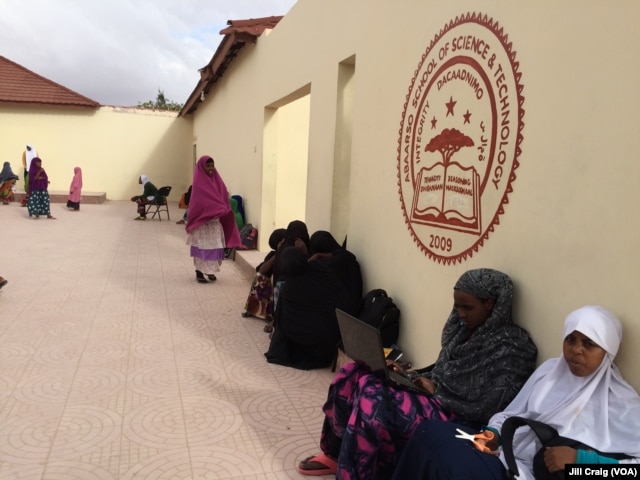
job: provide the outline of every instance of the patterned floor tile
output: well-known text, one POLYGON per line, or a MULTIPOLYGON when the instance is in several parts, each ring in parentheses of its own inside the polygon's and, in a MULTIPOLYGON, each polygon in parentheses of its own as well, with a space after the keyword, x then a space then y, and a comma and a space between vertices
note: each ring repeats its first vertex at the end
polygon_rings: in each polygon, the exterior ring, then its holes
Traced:
POLYGON ((31 480, 43 478, 45 463, 26 465, 21 465, 15 466, 8 463, 0 462, 0 477, 4 480, 31 480))
POLYGON ((93 406, 73 406, 65 409, 56 431, 55 438, 51 451, 50 456, 56 460, 77 458, 91 453, 119 439, 122 431, 122 417, 112 410, 93 406))
POLYGON ((126 357, 129 353, 129 346, 123 339, 101 338, 97 339, 89 338, 86 343, 81 356, 80 363, 84 366, 100 366, 126 357))
MULTIPOLYGON (((270 480, 301 479, 295 468, 300 459, 317 452, 323 417, 321 408, 333 373, 327 370, 300 371, 267 363, 263 355, 270 342, 263 330, 265 322, 240 316, 254 273, 240 262, 224 261, 216 283, 202 286, 195 281, 193 264, 186 247, 184 229, 172 222, 131 222, 131 202, 108 202, 102 205, 84 205, 80 215, 60 216, 57 223, 25 222, 22 209, 10 207, 3 211, 17 226, 10 241, 20 243, 25 255, 8 259, 1 274, 11 281, 2 291, 3 313, 0 323, 0 478, 61 480, 182 479, 270 480), (47 227, 46 242, 42 243, 42 227, 47 227)), ((0 239, 0 249, 11 249, 6 237, 0 239)))
POLYGON ((46 468, 44 471, 43 479, 52 480, 117 480, 117 477, 110 472, 100 466, 72 461, 62 462, 51 461, 47 463, 46 468))
POLYGON ((31 345, 15 341, 10 341, 16 338, 14 337, 10 340, 0 342, 0 371, 8 371, 9 369, 13 370, 31 359, 35 353, 36 349, 31 345))

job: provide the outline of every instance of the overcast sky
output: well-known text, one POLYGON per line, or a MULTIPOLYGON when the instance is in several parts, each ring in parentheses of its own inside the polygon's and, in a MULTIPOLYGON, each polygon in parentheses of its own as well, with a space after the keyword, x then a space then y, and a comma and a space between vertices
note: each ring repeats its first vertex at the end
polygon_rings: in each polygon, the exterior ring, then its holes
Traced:
POLYGON ((218 32, 226 27, 226 21, 281 15, 285 15, 297 0, 0 0, 0 54, 38 74, 105 105, 133 106, 148 100, 155 100, 159 89, 163 91, 167 100, 184 103, 198 82, 199 74, 198 69, 209 63, 222 37, 218 32))

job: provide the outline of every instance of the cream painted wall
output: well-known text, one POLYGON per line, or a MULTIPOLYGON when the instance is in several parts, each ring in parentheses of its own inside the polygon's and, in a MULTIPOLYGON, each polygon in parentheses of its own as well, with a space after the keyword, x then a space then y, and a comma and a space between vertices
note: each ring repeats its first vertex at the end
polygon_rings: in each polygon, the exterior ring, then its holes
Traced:
POLYGON ((285 226, 293 219, 305 218, 306 208, 306 194, 308 159, 309 118, 310 96, 306 95, 277 109, 277 130, 276 134, 278 138, 276 182, 273 194, 275 195, 275 225, 281 225, 285 226))
POLYGON ((433 361, 439 349, 440 330, 452 306, 452 285, 465 270, 486 266, 510 273, 516 285, 515 318, 531 332, 540 349, 539 361, 560 354, 562 322, 569 311, 586 304, 603 304, 618 314, 626 329, 618 364, 632 384, 640 389, 640 354, 633 346, 640 341, 640 318, 636 315, 637 273, 640 269, 640 225, 638 216, 640 163, 634 159, 640 146, 640 56, 640 37, 636 32, 640 17, 640 4, 634 0, 620 0, 612 6, 602 0, 515 2, 505 0, 405 1, 378 0, 326 1, 300 0, 269 35, 244 48, 193 118, 198 147, 213 148, 222 159, 223 177, 246 197, 250 219, 261 228, 263 249, 271 226, 263 230, 258 220, 269 216, 260 211, 275 208, 263 199, 262 152, 277 156, 278 145, 264 144, 267 107, 310 85, 309 153, 305 219, 311 231, 331 228, 335 216, 346 214, 332 210, 339 96, 340 63, 350 58, 355 62, 351 88, 352 118, 348 228, 349 247, 362 263, 366 288, 385 287, 402 309, 403 331, 400 342, 419 365, 433 361), (408 87, 421 56, 440 30, 459 15, 478 10, 502 25, 517 54, 525 104, 522 152, 513 187, 500 222, 478 250, 461 263, 447 265, 430 260, 415 244, 404 222, 398 191, 397 164, 398 132, 408 87))
POLYGON ((349 226, 350 198, 352 151, 353 118, 355 63, 355 56, 342 62, 339 67, 338 74, 336 105, 336 121, 334 147, 332 196, 331 222, 329 230, 341 244, 347 234, 349 226))
MULTIPOLYGON (((260 208, 262 193, 262 166, 257 153, 262 144, 265 104, 258 103, 255 95, 261 80, 253 77, 256 57, 252 55, 254 46, 242 48, 232 63, 229 70, 237 73, 226 74, 216 83, 215 94, 208 95, 193 116, 193 143, 198 158, 203 155, 211 155, 216 161, 216 167, 225 182, 230 194, 240 194, 245 200, 245 213, 248 222, 259 226, 260 208)), ((263 238, 259 232, 259 242, 263 238)))
POLYGON ((111 107, 102 107, 97 110, 65 109, 3 106, 0 110, 0 160, 11 162, 14 172, 22 178, 21 156, 27 143, 32 143, 37 149, 50 180, 50 190, 67 191, 72 178, 75 165, 83 169, 83 191, 105 192, 109 200, 126 200, 142 191, 137 181, 140 174, 146 174, 156 186, 171 185, 173 189, 169 199, 176 202, 191 182, 191 152, 189 144, 192 128, 191 119, 177 118, 176 112, 159 112, 111 107))

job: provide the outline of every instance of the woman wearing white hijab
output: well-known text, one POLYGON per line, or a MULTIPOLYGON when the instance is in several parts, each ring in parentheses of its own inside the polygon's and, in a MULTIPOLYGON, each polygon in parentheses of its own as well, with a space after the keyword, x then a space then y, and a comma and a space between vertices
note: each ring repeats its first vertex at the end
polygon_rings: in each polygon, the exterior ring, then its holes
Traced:
POLYGON ((22 162, 24 174, 24 187, 25 195, 21 202, 21 206, 26 206, 27 201, 29 192, 29 188, 28 171, 32 162, 33 158, 38 157, 38 153, 35 147, 31 144, 26 144, 26 148, 22 155, 22 162))
MULTIPOLYGON (((622 337, 622 326, 613 313, 599 306, 585 306, 569 314, 565 321, 563 335, 563 356, 547 360, 533 374, 522 389, 506 409, 491 418, 486 429, 499 433, 505 420, 512 416, 524 417, 548 424, 556 428, 561 436, 576 440, 604 453, 622 453, 631 458, 621 460, 607 458, 594 452, 566 447, 550 447, 545 450, 544 459, 547 469, 552 472, 562 470, 566 464, 597 463, 640 463, 640 396, 623 378, 614 362, 622 337)), ((507 479, 506 464, 500 451, 500 462, 496 457, 469 447, 469 441, 456 438, 455 424, 443 423, 420 430, 412 437, 394 474, 394 478, 431 479, 450 478, 471 479, 507 479)), ((519 428, 514 435, 513 446, 520 479, 533 480, 533 457, 542 446, 530 428, 519 428)), ((497 450, 497 439, 486 445, 497 450)))
POLYGON ((158 193, 158 188, 152 183, 151 183, 146 175, 140 175, 138 183, 143 185, 143 191, 142 195, 135 196, 131 197, 131 201, 137 203, 137 208, 138 216, 133 220, 146 220, 146 206, 149 202, 153 201, 155 197, 158 193))

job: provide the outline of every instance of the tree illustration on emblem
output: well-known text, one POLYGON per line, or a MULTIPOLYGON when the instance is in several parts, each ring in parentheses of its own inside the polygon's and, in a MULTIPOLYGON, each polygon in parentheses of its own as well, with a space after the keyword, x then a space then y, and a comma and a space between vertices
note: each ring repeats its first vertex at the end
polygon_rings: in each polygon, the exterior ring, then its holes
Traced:
POLYGON ((426 152, 434 152, 439 151, 443 158, 443 162, 446 167, 450 162, 451 157, 463 147, 471 147, 475 145, 472 139, 455 128, 450 129, 445 129, 439 134, 432 138, 426 146, 425 149, 426 152))
MULTIPOLYGON (((466 223, 475 229, 478 225, 477 198, 478 193, 477 188, 478 175, 473 166, 464 167, 457 162, 452 162, 452 156, 464 147, 474 147, 473 139, 454 128, 446 129, 431 139, 425 148, 426 152, 440 152, 442 156, 442 163, 437 162, 425 171, 430 172, 442 171, 440 175, 426 176, 426 181, 420 173, 418 180, 419 184, 423 180, 428 184, 435 182, 440 182, 442 193, 436 219, 437 223, 448 224, 457 222, 466 223)), ((434 201, 425 195, 425 213, 437 207, 429 203, 434 201)), ((421 198, 422 186, 418 191, 418 202, 421 198)), ((413 217, 418 218, 423 215, 419 212, 413 217)), ((419 204, 414 201, 414 206, 419 204)), ((431 190, 427 186, 426 191, 431 190)), ((433 187, 431 191, 437 191, 433 187)))

